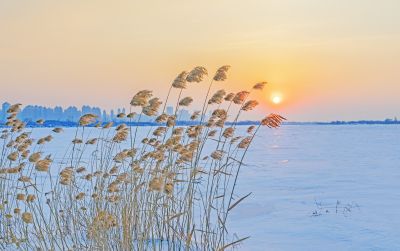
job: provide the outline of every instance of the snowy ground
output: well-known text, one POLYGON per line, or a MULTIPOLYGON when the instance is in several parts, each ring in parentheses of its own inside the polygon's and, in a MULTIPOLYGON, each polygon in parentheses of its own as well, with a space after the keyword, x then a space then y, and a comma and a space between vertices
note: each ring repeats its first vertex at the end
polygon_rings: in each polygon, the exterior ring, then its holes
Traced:
MULTIPOLYGON (((242 168, 238 189, 238 195, 253 194, 233 210, 229 228, 240 237, 252 236, 237 249, 241 250, 400 250, 400 126, 395 125, 315 126, 285 126, 276 130, 262 129, 245 160, 248 165, 242 168)), ((62 142, 67 138, 71 140, 74 136, 74 129, 70 128, 62 136, 58 134, 51 146, 58 158, 66 147, 62 142)), ((34 135, 46 135, 51 129, 34 129, 34 135)))
POLYGON ((240 236, 248 235, 252 236, 239 250, 400 250, 400 126, 370 126, 285 126, 277 130, 263 132, 257 140, 246 159, 248 167, 243 169, 239 189, 244 194, 252 190, 254 195, 234 211, 231 225, 240 236))

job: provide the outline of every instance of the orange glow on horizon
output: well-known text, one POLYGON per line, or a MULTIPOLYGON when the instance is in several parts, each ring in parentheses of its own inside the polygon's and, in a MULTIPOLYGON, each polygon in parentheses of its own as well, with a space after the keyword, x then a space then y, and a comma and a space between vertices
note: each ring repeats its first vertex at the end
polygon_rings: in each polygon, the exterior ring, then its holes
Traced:
MULTIPOLYGON (((15 103, 49 106, 98 106, 107 111, 119 107, 129 108, 129 100, 138 90, 149 89, 154 91, 154 96, 165 98, 171 83, 182 70, 189 71, 196 66, 204 66, 210 74, 202 83, 190 85, 185 91, 185 96, 192 96, 195 100, 190 110, 201 109, 208 85, 216 70, 222 65, 228 64, 232 66, 227 75, 227 80, 212 86, 212 93, 222 88, 231 93, 251 89, 252 85, 261 81, 269 82, 263 91, 252 92, 252 97, 260 102, 259 108, 252 113, 246 113, 246 119, 255 119, 272 110, 281 113, 292 120, 303 121, 348 120, 399 116, 399 76, 396 58, 400 57, 400 37, 397 32, 400 19, 397 11, 400 1, 368 1, 360 11, 357 1, 344 1, 331 4, 315 1, 257 1, 256 5, 246 2, 212 1, 200 5, 195 2, 163 1, 154 2, 125 1, 114 4, 101 0, 94 4, 87 1, 55 1, 45 0, 22 4, 17 1, 0 1, 0 29, 2 36, 0 40, 0 85, 4 91, 0 92, 0 100, 15 103)), ((178 94, 173 91, 167 105, 174 105, 178 94)))

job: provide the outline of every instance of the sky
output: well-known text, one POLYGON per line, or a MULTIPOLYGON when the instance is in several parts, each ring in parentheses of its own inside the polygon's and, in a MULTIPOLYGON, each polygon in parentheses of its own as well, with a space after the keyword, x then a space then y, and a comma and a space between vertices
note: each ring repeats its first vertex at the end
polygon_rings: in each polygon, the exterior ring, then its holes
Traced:
MULTIPOLYGON (((266 80, 268 84, 263 92, 252 92, 252 97, 260 102, 259 107, 251 113, 246 114, 244 118, 255 119, 271 112, 281 113, 291 121, 321 121, 393 118, 400 115, 400 14, 400 0, 255 0, 239 1, 233 0, 191 1, 176 0, 162 1, 134 1, 72 0, 66 1, 36 0, 0 0, 0 102, 61 106, 89 104, 108 109, 118 107, 129 107, 130 98, 140 89, 152 89, 155 95, 164 98, 173 79, 183 70, 189 70, 198 65, 206 67, 210 76, 203 83, 193 84, 182 95, 194 97, 194 109, 202 104, 210 79, 220 65, 232 65, 226 82, 213 84, 213 91, 220 89, 234 92, 249 89, 255 83, 266 80), (282 101, 278 104, 271 102, 274 96, 280 96, 282 101)), ((174 91, 172 100, 177 97, 174 91)))

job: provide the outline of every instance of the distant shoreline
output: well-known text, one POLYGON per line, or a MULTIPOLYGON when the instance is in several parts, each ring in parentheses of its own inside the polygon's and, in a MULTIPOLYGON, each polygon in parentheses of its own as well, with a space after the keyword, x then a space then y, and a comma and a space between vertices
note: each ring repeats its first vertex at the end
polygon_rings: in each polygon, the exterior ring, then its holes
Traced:
MULTIPOLYGON (((282 124, 285 125, 338 125, 400 125, 400 121, 387 119, 382 121, 376 120, 371 120, 349 121, 342 121, 320 122, 286 122, 282 124)), ((39 125, 32 121, 26 121, 26 126, 34 128, 41 127, 75 127, 78 125, 77 122, 63 121, 49 120, 45 121, 43 125, 39 125)), ((135 126, 160 126, 164 125, 163 123, 147 122, 139 122, 113 121, 115 126, 124 123, 128 125, 135 126)), ((177 121, 177 126, 184 126, 197 125, 198 122, 194 121, 177 121)), ((237 125, 256 125, 260 122, 256 121, 238 121, 237 125)), ((0 122, 0 128, 6 127, 4 122, 0 122)), ((226 125, 232 125, 232 122, 227 122, 226 125)), ((88 126, 94 128, 95 124, 88 126)), ((102 123, 105 124, 105 122, 102 123)))

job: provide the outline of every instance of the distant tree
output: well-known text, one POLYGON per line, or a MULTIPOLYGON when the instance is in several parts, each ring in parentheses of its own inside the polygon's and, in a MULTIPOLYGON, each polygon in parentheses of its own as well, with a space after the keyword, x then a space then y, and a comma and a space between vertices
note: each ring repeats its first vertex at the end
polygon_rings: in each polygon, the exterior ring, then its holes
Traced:
POLYGON ((115 117, 114 111, 112 109, 110 112, 110 121, 114 121, 115 117))
POLYGON ((108 121, 108 117, 106 112, 104 109, 102 115, 102 120, 104 121, 108 121))
POLYGON ((70 122, 77 121, 81 115, 81 112, 74 106, 69 106, 64 112, 64 119, 67 121, 72 121, 70 122))
POLYGON ((97 115, 99 119, 101 118, 102 114, 101 109, 98 107, 94 107, 93 106, 92 111, 91 113, 97 115))
POLYGON ((82 114, 87 114, 92 113, 92 110, 90 106, 84 105, 83 105, 81 109, 82 114))
POLYGON ((63 111, 62 107, 58 106, 57 105, 54 109, 54 120, 58 120, 60 121, 64 120, 63 115, 63 111))
POLYGON ((30 105, 27 106, 26 105, 18 115, 20 119, 29 121, 33 121, 35 118, 35 107, 30 105))

